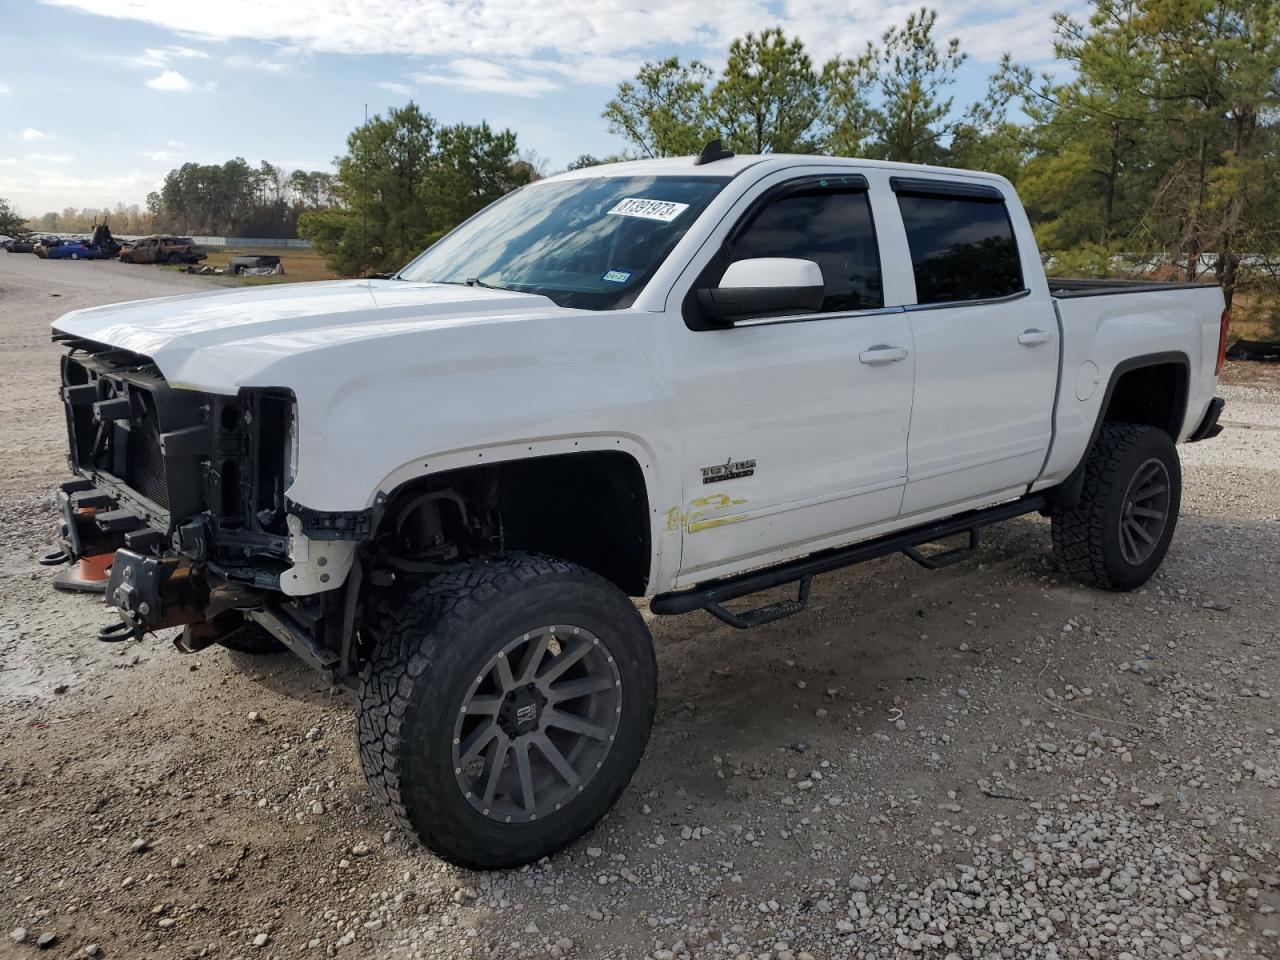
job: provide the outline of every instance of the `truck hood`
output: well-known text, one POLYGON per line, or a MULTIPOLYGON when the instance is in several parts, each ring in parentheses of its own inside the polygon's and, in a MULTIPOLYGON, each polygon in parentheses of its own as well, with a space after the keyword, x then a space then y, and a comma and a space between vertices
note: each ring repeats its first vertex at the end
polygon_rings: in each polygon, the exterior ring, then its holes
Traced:
POLYGON ((364 340, 418 333, 428 328, 513 320, 561 310, 551 300, 539 295, 461 285, 381 280, 355 280, 261 286, 120 303, 70 312, 53 323, 56 332, 149 356, 173 386, 227 394, 260 381, 263 371, 284 358, 364 340))

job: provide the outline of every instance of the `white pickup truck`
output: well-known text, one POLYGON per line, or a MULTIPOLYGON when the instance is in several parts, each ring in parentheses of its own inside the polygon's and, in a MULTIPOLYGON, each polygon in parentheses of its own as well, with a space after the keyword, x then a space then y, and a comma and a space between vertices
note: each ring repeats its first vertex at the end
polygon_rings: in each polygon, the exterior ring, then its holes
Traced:
POLYGON ((980 172, 811 156, 732 156, 713 143, 701 156, 614 164, 548 177, 499 200, 438 242, 393 278, 258 287, 77 310, 56 321, 74 480, 62 486, 62 560, 109 559, 107 598, 123 618, 104 640, 182 625, 182 651, 217 643, 251 653, 285 649, 359 691, 358 750, 372 790, 430 849, 459 864, 488 868, 532 861, 574 840, 609 810, 640 762, 654 713, 656 672, 650 633, 631 598, 648 597, 657 615, 703 610, 742 628, 801 611, 814 575, 895 551, 933 568, 973 555, 982 526, 1030 512, 1051 516, 1053 546, 1065 571, 1108 590, 1144 584, 1164 558, 1179 511, 1180 473, 1175 444, 1215 435, 1227 317, 1216 286, 1046 279, 1027 219, 1008 181, 980 172), (732 601, 788 584, 796 597, 746 608, 732 601), (959 535, 961 546, 920 548, 959 535))

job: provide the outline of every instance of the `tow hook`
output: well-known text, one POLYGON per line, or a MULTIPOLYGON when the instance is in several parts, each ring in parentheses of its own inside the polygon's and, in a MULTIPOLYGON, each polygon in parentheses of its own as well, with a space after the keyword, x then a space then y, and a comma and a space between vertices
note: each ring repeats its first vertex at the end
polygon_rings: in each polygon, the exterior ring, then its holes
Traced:
POLYGON ((97 637, 99 641, 110 643, 123 642, 132 639, 141 639, 144 632, 141 628, 124 620, 119 620, 102 625, 98 630, 97 637))

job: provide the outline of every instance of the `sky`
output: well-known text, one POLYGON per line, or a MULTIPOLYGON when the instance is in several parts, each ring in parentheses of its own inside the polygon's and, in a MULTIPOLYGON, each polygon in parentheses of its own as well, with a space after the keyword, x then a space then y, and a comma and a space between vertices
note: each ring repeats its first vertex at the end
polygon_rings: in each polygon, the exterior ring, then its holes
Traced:
MULTIPOLYGON (((0 77, 0 194, 28 217, 61 208, 141 203, 170 169, 185 162, 219 163, 236 156, 289 168, 329 169, 349 133, 364 117, 413 100, 443 123, 487 121, 516 131, 522 151, 533 150, 546 171, 560 169, 580 154, 608 155, 626 149, 599 115, 620 82, 631 77, 642 63, 675 54, 721 66, 731 38, 775 25, 802 39, 816 63, 837 53, 854 54, 917 7, 888 0, 436 0, 0 0, 0 46, 6 56, 0 77)), ((1002 52, 1039 68, 1052 68, 1052 8, 1023 0, 940 0, 938 37, 958 36, 969 56, 954 91, 958 105, 978 99, 1002 52)), ((1058 6, 1077 11, 1083 0, 1063 0, 1058 6)))

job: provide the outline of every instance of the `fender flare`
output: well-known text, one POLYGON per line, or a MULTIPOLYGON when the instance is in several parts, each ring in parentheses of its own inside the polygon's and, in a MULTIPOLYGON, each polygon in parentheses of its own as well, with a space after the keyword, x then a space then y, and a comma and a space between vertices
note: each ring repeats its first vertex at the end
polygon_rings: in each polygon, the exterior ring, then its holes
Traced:
MULTIPOLYGON (((676 471, 659 471, 662 455, 653 449, 645 439, 632 434, 595 433, 527 439, 441 452, 408 461, 392 471, 379 482, 367 508, 374 529, 379 521, 383 506, 394 493, 406 484, 458 469, 575 454, 613 452, 628 455, 635 463, 643 483, 650 528, 648 583, 653 584, 674 575, 680 559, 681 539, 678 531, 669 531, 664 506, 681 501, 680 477, 676 471)), ((664 462, 675 463, 675 451, 667 451, 664 462)))
POLYGON ((1047 492, 1051 507, 1058 506, 1070 509, 1078 504, 1082 490, 1086 462, 1096 442, 1111 404, 1116 386, 1124 376, 1136 370, 1173 363, 1182 367, 1185 375, 1180 381, 1173 403, 1178 425, 1173 438, 1176 443, 1185 421, 1189 393, 1191 364, 1188 355, 1181 351, 1166 351, 1130 357, 1117 363, 1112 370, 1083 456, 1080 462, 1060 484, 1047 492))

